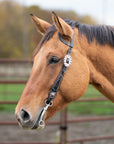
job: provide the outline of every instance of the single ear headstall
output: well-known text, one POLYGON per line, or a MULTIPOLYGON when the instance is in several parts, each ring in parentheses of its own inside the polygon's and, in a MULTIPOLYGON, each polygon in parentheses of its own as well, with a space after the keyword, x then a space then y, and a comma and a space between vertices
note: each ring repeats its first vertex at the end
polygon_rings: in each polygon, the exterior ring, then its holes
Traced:
POLYGON ((74 31, 73 29, 73 34, 72 38, 71 43, 69 43, 63 39, 61 35, 60 34, 59 32, 58 34, 59 38, 61 42, 62 42, 66 45, 69 46, 68 52, 67 53, 65 57, 64 58, 64 63, 60 72, 51 88, 51 89, 48 94, 48 97, 45 102, 46 105, 43 109, 40 115, 39 122, 39 126, 40 128, 44 127, 44 123, 43 119, 45 115, 46 110, 47 112, 48 107, 52 106, 53 104, 52 100, 56 97, 58 91, 61 84, 62 80, 67 68, 71 65, 72 61, 72 59, 70 55, 71 53, 72 47, 73 49, 74 37, 74 31))

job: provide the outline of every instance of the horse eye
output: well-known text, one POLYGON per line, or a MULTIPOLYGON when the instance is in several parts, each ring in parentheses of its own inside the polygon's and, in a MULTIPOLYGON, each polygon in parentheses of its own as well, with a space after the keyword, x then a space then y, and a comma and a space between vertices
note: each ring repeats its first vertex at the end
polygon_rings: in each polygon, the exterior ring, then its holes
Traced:
POLYGON ((55 56, 51 56, 49 60, 49 64, 54 64, 59 62, 61 60, 59 58, 55 56))

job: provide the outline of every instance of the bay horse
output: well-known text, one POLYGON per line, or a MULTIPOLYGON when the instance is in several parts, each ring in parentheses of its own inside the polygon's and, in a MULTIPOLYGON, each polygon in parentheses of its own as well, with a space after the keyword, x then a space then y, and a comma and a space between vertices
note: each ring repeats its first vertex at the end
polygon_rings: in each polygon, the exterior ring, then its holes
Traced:
POLYGON ((20 99, 18 103, 15 111, 16 117, 20 125, 24 128, 36 129, 39 128, 44 128, 46 120, 53 116, 56 112, 60 110, 71 102, 76 100, 83 96, 89 84, 93 85, 93 86, 111 101, 114 102, 114 27, 110 26, 102 25, 94 26, 85 24, 81 24, 75 21, 67 19, 64 20, 52 12, 52 19, 54 24, 51 24, 31 14, 31 18, 37 29, 43 36, 42 40, 38 45, 35 51, 34 56, 32 72, 20 99))

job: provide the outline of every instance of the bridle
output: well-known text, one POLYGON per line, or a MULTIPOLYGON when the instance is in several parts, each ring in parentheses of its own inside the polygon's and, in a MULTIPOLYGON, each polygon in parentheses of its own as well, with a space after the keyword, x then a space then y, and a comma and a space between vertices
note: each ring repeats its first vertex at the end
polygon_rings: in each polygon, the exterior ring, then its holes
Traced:
MULTIPOLYGON (((52 107, 53 103, 52 101, 56 96, 60 86, 65 73, 67 69, 71 64, 72 63, 72 59, 70 55, 71 53, 72 47, 73 49, 74 39, 74 28, 73 30, 73 34, 72 38, 71 43, 69 43, 63 39, 61 35, 60 34, 59 32, 58 34, 59 40, 65 44, 65 45, 69 46, 69 48, 67 53, 65 57, 64 58, 64 63, 60 72, 51 88, 51 89, 48 94, 48 97, 45 102, 46 106, 44 107, 43 108, 37 121, 38 125, 38 128, 43 128, 45 124, 44 123, 44 119, 43 121, 46 112, 48 108, 48 107, 52 107)), ((37 128, 37 127, 36 123, 33 128, 33 129, 36 128, 37 128)))
MULTIPOLYGON (((61 35, 60 34, 59 32, 58 34, 59 40, 65 44, 65 45, 69 46, 68 52, 67 53, 65 57, 64 58, 64 63, 60 72, 51 88, 51 89, 48 94, 48 97, 45 102, 46 106, 44 107, 43 108, 41 112, 38 121, 37 119, 38 124, 38 128, 41 128, 45 126, 43 125, 45 125, 43 120, 46 112, 48 108, 48 107, 52 107, 53 103, 52 101, 56 96, 62 81, 62 80, 67 68, 71 65, 72 61, 72 59, 70 55, 71 53, 71 51, 73 47, 74 41, 74 28, 73 30, 73 34, 72 38, 71 43, 69 43, 63 39, 61 35)), ((34 125, 33 129, 37 127, 35 123, 35 127, 34 125)))

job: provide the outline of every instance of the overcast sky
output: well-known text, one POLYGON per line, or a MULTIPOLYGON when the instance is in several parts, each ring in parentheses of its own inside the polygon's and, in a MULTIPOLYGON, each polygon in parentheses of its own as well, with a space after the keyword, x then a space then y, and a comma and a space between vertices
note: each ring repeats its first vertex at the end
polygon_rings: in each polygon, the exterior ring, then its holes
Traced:
POLYGON ((22 4, 30 6, 31 5, 38 5, 42 8, 51 10, 52 9, 69 10, 73 10, 79 14, 82 14, 86 15, 84 14, 90 15, 96 19, 97 19, 100 24, 103 24, 114 25, 114 0, 13 0, 19 2, 22 4))

